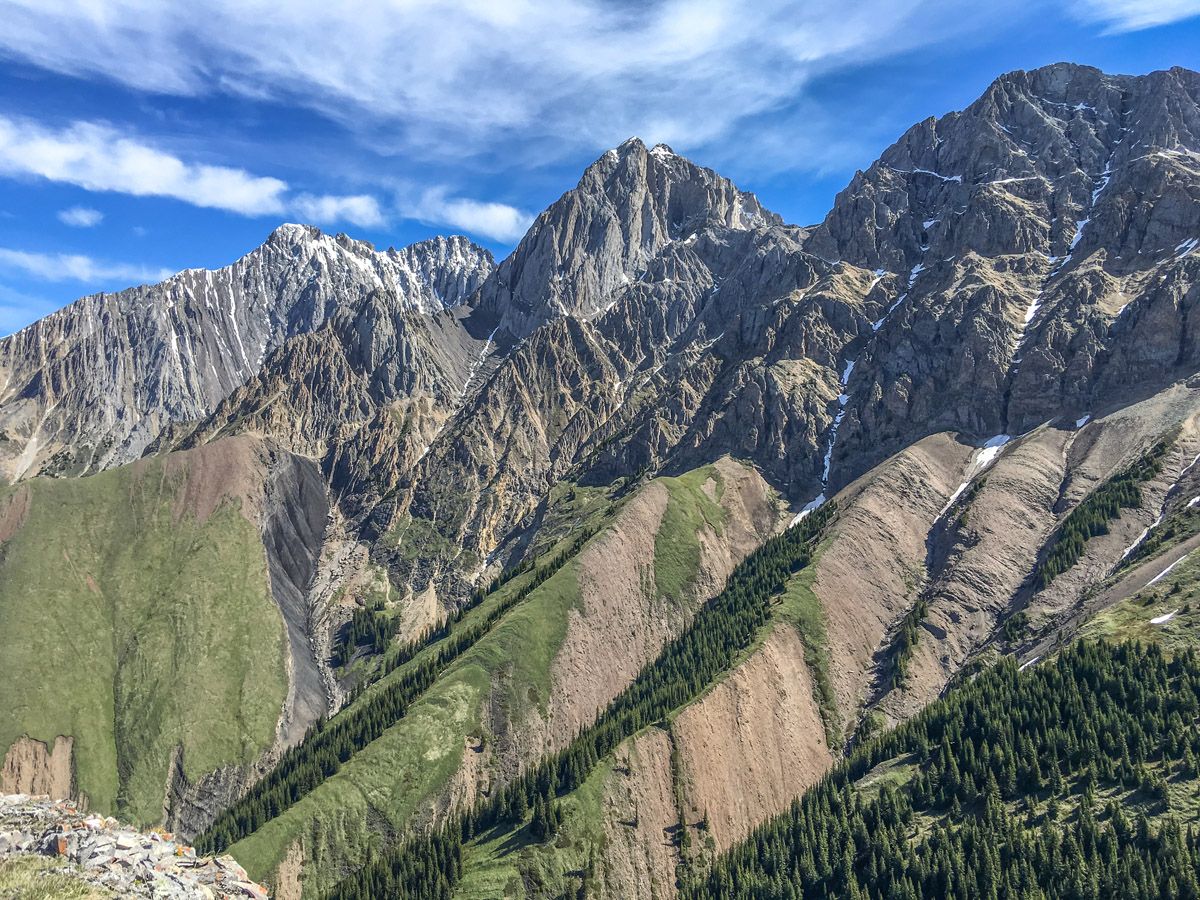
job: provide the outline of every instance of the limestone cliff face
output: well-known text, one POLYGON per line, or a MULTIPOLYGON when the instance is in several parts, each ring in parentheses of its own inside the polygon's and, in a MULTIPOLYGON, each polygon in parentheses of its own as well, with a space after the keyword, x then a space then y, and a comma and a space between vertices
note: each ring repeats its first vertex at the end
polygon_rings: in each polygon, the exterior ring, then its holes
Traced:
MULTIPOLYGON (((664 170, 673 173, 672 196, 705 197, 703 212, 676 213, 674 230, 651 228, 635 255, 636 272, 607 252, 607 265, 622 273, 602 295, 600 287, 580 288, 603 301, 568 309, 533 330, 487 369, 490 373, 447 422, 418 463, 399 476, 396 494, 374 512, 375 527, 382 531, 410 518, 430 523, 462 557, 393 559, 402 579, 416 578, 418 589, 433 578, 455 595, 481 560, 505 557, 526 529, 550 486, 565 477, 602 484, 638 471, 689 467, 729 452, 759 462, 793 493, 820 482, 822 433, 832 417, 827 404, 839 393, 835 365, 843 344, 870 321, 857 292, 869 286, 870 273, 841 273, 802 250, 803 231, 782 225, 723 181, 712 195, 713 175, 661 149, 650 151, 632 141, 596 162, 577 190, 549 209, 532 231, 565 228, 582 202, 601 209, 599 246, 624 245, 628 219, 664 170), (595 173, 613 170, 626 176, 601 182, 595 173)), ((480 291, 473 317, 485 317, 504 264, 480 291)))

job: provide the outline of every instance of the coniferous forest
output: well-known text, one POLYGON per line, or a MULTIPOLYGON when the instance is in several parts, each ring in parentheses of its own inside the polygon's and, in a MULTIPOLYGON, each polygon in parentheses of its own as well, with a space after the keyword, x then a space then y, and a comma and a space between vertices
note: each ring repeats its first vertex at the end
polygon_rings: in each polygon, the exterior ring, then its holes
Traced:
POLYGON ((1165 456, 1173 441, 1165 438, 1156 443, 1131 465, 1104 483, 1081 502, 1065 519, 1054 536, 1044 557, 1034 575, 1035 586, 1040 589, 1052 582, 1058 575, 1070 568, 1083 556, 1087 542, 1092 538, 1108 532, 1109 523, 1119 517, 1123 509, 1137 508, 1141 503, 1141 485, 1160 471, 1165 456))
POLYGON ((1041 667, 1022 672, 1008 659, 887 735, 865 745, 793 805, 788 813, 766 824, 682 891, 684 900, 794 898, 963 898, 1193 898, 1199 896, 1200 836, 1194 828, 1196 761, 1200 740, 1195 724, 1200 705, 1200 658, 1190 650, 1171 660, 1153 645, 1087 643, 1074 646, 1041 667), (874 768, 898 761, 905 777, 868 790, 874 768))
MULTIPOLYGON (((462 867, 463 842, 492 829, 521 830, 532 811, 531 833, 551 835, 556 827, 555 798, 578 788, 600 759, 641 728, 654 723, 703 692, 721 674, 729 670, 770 619, 773 601, 780 595, 789 577, 811 563, 815 542, 836 509, 830 503, 796 526, 773 538, 736 567, 722 592, 699 612, 681 636, 667 645, 661 653, 591 726, 584 729, 567 748, 525 771, 523 775, 435 832, 408 840, 341 883, 330 896, 339 900, 400 897, 416 900, 449 900, 462 867)), ((579 880, 579 896, 586 896, 587 872, 579 880)))

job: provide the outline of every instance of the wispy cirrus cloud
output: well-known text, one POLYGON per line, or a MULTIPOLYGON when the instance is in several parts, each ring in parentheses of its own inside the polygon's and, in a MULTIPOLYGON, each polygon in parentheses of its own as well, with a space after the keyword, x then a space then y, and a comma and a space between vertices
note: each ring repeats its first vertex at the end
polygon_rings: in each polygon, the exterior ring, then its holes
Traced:
POLYGON ((170 276, 172 270, 134 264, 108 262, 85 255, 58 253, 41 253, 0 247, 0 270, 16 271, 44 281, 60 281, 97 282, 116 281, 136 283, 156 282, 170 276))
POLYGON ((59 211, 57 218, 63 223, 72 227, 85 228, 95 227, 105 218, 101 211, 88 207, 76 206, 59 211))
POLYGON ((1075 12, 1086 21, 1095 21, 1105 24, 1112 33, 1136 31, 1167 24, 1200 15, 1200 0, 1075 0, 1075 12))
POLYGON ((78 121, 61 128, 50 128, 34 121, 0 116, 0 175, 42 178, 92 191, 172 198, 199 207, 219 209, 246 216, 300 214, 319 224, 342 221, 364 226, 378 226, 384 219, 377 203, 367 195, 350 196, 294 194, 285 180, 253 174, 241 168, 185 161, 177 156, 117 130, 106 123, 78 121))
POLYGON ((343 123, 384 152, 465 159, 508 142, 513 151, 542 156, 613 145, 631 134, 693 148, 730 139, 740 121, 790 102, 813 76, 850 61, 857 65, 953 36, 1003 12, 949 0, 864 0, 851 4, 830 0, 758 0, 662 0, 645 4, 610 0, 472 0, 448 5, 425 0, 332 4, 319 0, 201 0, 184 6, 144 0, 111 0, 100 6, 86 0, 9 0, 0 37, 0 53, 52 71, 89 78, 98 76, 148 93, 184 96, 235 94, 310 108, 343 123))

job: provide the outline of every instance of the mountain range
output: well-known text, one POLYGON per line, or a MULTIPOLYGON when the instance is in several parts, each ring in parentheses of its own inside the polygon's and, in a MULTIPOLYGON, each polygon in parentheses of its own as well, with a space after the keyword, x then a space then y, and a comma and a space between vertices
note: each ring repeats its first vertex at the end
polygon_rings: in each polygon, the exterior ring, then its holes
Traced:
POLYGON ((1078 640, 1137 638, 1176 654, 1196 644, 1191 598, 1200 530, 1200 334, 1191 316, 1200 302, 1200 74, 1179 68, 1134 77, 1063 64, 1001 76, 967 109, 915 124, 842 190, 822 223, 798 228, 713 171, 635 137, 601 155, 500 262, 464 237, 435 238, 396 251, 290 224, 226 269, 184 271, 159 284, 86 297, 0 341, 0 523, 1 789, 79 797, 104 812, 182 832, 232 854, 280 897, 362 896, 388 854, 449 853, 438 840, 457 834, 444 891, 407 896, 671 896, 729 865, 727 853, 848 757, 884 774, 905 765, 871 748, 984 673, 1072 658, 1078 640))

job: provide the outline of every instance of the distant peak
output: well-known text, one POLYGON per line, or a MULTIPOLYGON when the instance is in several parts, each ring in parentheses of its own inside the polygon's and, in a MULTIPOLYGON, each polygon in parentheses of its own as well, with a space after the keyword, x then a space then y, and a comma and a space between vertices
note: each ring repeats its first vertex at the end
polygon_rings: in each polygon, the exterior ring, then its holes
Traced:
POLYGON ((677 155, 670 146, 665 143, 657 143, 650 151, 651 155, 662 156, 675 156, 677 155))
POLYGON ((322 236, 322 232, 314 226, 296 223, 283 223, 274 229, 268 237, 268 242, 293 242, 307 238, 314 239, 322 236))
POLYGON ((390 256, 429 254, 438 257, 457 256, 461 258, 469 257, 478 259, 490 266, 494 264, 494 258, 491 252, 464 235, 455 234, 443 235, 438 234, 410 244, 398 250, 393 246, 387 251, 390 256))

